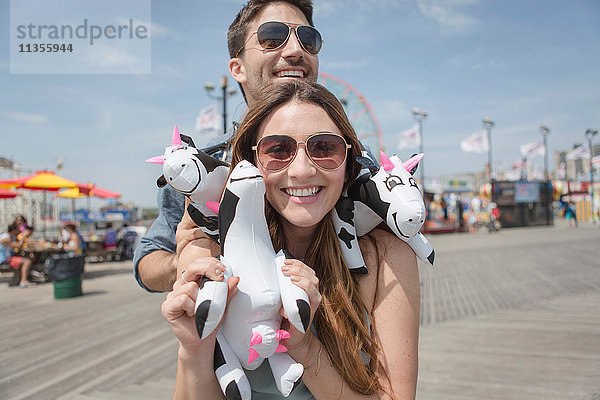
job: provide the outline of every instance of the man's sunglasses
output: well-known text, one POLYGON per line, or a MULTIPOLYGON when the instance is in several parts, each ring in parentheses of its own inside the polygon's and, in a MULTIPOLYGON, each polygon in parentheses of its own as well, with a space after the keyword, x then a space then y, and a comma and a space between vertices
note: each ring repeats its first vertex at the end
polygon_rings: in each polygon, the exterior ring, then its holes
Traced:
POLYGON ((294 30, 299 43, 306 52, 313 55, 317 55, 320 51, 322 47, 323 41, 319 32, 313 27, 305 25, 289 24, 277 21, 269 21, 263 23, 258 27, 257 31, 253 32, 236 55, 236 58, 244 48, 252 36, 256 33, 259 44, 266 50, 269 51, 275 50, 285 45, 289 38, 292 30, 294 30))
POLYGON ((307 154, 310 160, 320 169, 329 171, 338 169, 344 162, 347 156, 347 150, 351 147, 342 136, 336 135, 332 133, 324 133, 320 132, 310 136, 304 141, 299 142, 293 137, 286 135, 271 135, 262 137, 255 146, 252 146, 252 150, 256 152, 256 157, 261 166, 266 170, 273 172, 281 171, 286 168, 292 163, 296 156, 300 145, 304 145, 307 154))

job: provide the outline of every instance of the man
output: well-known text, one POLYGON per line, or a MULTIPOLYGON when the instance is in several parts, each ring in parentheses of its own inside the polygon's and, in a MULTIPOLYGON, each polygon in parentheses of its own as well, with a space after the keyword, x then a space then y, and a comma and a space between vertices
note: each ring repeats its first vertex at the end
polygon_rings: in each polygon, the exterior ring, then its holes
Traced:
MULTIPOLYGON (((240 86, 245 99, 250 106, 262 88, 266 85, 279 80, 294 79, 316 81, 318 73, 318 54, 322 42, 319 32, 306 26, 313 27, 312 14, 312 0, 249 0, 236 17, 228 31, 228 46, 230 55, 229 66, 230 73, 240 86), (281 24, 273 21, 285 22, 281 24)), ((137 281, 141 286, 150 291, 170 291, 181 270, 195 259, 202 256, 216 256, 220 250, 193 222, 185 210, 186 201, 184 196, 167 186, 159 190, 158 197, 160 213, 147 235, 142 239, 141 244, 136 250, 134 258, 134 270, 137 281)))
POLYGON ((30 231, 25 230, 20 240, 17 240, 17 236, 20 232, 19 225, 16 223, 11 223, 8 227, 7 233, 0 234, 0 264, 8 265, 14 269, 21 269, 21 275, 19 287, 23 288, 34 287, 37 285, 27 279, 32 266, 32 260, 26 257, 14 256, 13 251, 22 247, 24 242, 30 235, 30 231))

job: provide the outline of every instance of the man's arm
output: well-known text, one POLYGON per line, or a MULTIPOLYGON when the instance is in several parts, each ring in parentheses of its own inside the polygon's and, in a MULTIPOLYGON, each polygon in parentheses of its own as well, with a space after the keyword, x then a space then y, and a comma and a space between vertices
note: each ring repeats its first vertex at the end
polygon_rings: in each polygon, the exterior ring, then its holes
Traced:
POLYGON ((140 245, 136 248, 134 256, 134 272, 136 280, 141 287, 151 292, 157 292, 170 291, 176 275, 175 255, 177 248, 175 235, 177 227, 183 216, 185 197, 167 185, 166 187, 158 189, 157 200, 160 212, 147 234, 141 240, 140 245))
POLYGON ((184 196, 169 187, 159 190, 158 199, 160 213, 147 235, 142 238, 140 246, 136 250, 134 258, 134 270, 136 279, 140 285, 147 290, 153 292, 171 291, 174 283, 183 268, 198 257, 216 256, 219 252, 218 246, 195 224, 184 210, 188 203, 184 196))

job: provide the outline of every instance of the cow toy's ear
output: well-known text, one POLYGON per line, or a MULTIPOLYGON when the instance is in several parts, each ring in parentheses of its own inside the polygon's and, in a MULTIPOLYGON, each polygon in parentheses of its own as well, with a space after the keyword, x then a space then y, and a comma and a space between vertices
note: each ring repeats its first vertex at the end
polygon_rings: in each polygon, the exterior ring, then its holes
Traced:
POLYGON ((157 180, 157 185, 160 189, 161 188, 167 185, 167 182, 164 176, 165 175, 161 175, 157 180))
POLYGON ((356 156, 356 161, 364 167, 369 169, 371 175, 375 175, 379 170, 379 168, 370 158, 362 156, 356 156))

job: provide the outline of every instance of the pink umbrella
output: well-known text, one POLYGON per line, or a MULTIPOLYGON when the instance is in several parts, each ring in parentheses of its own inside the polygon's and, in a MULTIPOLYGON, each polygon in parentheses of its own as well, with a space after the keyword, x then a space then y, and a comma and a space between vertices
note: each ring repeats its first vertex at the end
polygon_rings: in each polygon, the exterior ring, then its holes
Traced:
POLYGON ((4 199, 17 197, 19 195, 15 192, 6 189, 0 188, 0 198, 4 199))

